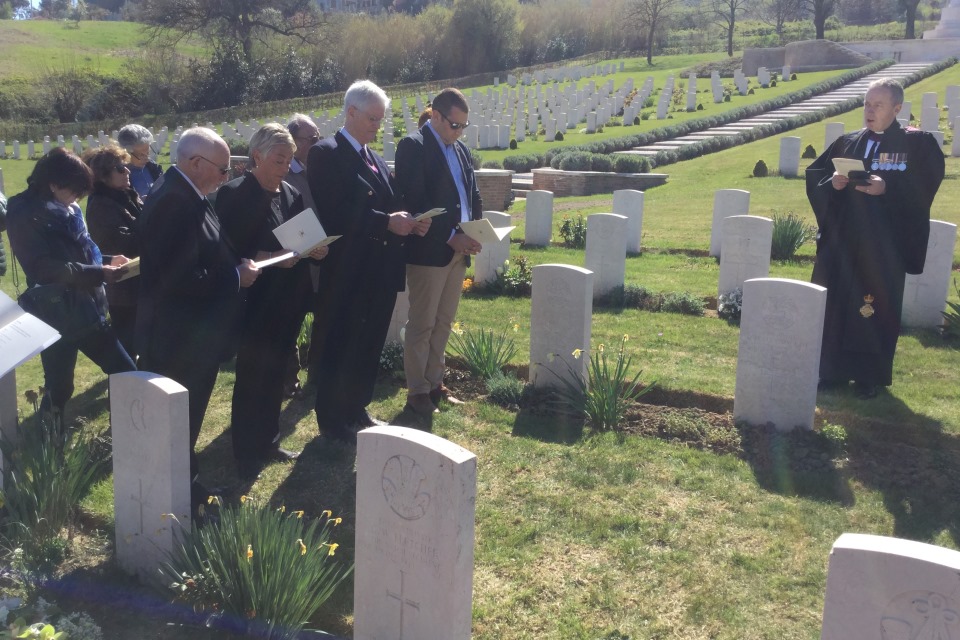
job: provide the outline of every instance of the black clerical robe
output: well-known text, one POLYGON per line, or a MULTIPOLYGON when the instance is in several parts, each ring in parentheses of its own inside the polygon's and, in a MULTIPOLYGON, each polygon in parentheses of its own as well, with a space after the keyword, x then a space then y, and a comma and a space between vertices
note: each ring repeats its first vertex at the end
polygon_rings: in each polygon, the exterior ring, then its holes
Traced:
POLYGON ((853 380, 868 385, 890 385, 892 380, 892 363, 900 328, 905 273, 922 273, 929 233, 930 208, 944 175, 944 155, 932 134, 913 129, 904 129, 895 121, 880 137, 878 144, 870 142, 867 129, 837 139, 806 171, 806 192, 818 222, 817 257, 811 281, 828 289, 819 377, 824 380, 843 382, 853 380), (861 159, 867 171, 884 179, 885 193, 876 197, 855 190, 852 185, 839 191, 832 188, 833 159, 840 157, 861 159))

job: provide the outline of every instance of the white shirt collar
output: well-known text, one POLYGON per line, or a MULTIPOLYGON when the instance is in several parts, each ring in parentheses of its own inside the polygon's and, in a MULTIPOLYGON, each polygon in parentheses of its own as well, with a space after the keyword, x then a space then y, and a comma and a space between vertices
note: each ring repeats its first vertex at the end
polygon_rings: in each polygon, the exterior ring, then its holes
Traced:
POLYGON ((345 137, 359 154, 363 146, 347 131, 346 126, 340 129, 341 134, 345 137))
POLYGON ((200 198, 205 198, 207 194, 203 194, 193 182, 180 168, 175 165, 174 167, 183 177, 188 183, 193 188, 200 198))

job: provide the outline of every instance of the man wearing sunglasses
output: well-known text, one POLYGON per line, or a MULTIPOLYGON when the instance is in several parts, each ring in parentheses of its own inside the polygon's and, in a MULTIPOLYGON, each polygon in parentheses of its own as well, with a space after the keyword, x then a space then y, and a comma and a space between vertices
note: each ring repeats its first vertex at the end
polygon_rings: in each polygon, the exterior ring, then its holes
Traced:
POLYGON ((400 141, 396 156, 396 176, 405 208, 414 215, 439 207, 447 210, 435 218, 424 237, 411 237, 408 242, 407 277, 410 305, 409 318, 405 330, 404 363, 408 391, 407 408, 422 417, 429 417, 443 398, 452 404, 460 403, 443 384, 445 350, 460 299, 465 272, 471 257, 479 252, 482 246, 459 230, 460 223, 482 218, 482 205, 469 150, 459 139, 468 123, 468 106, 464 95, 456 88, 446 88, 433 99, 431 119, 421 129, 400 141))

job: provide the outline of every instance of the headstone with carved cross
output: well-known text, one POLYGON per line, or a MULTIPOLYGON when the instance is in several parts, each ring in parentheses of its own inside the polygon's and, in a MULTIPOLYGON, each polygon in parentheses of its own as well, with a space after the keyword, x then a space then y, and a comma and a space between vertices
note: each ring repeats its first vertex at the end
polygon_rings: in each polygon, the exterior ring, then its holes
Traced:
POLYGON ((158 568, 172 551, 181 528, 190 530, 190 492, 188 391, 174 380, 148 372, 128 372, 110 376, 110 394, 113 455, 116 549, 118 562, 122 569, 148 583, 156 583, 160 576, 158 568))
POLYGON ((411 428, 384 426, 362 430, 357 437, 356 559, 354 589, 354 640, 467 640, 471 637, 472 589, 477 458, 473 453, 437 436, 411 428))

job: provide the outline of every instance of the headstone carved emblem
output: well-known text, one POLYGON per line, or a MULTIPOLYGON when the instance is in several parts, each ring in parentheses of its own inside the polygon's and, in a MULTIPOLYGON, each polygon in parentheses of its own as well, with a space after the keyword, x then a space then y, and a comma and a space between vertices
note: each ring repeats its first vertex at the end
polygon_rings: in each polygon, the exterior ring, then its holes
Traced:
POLYGON ((145 408, 141 399, 135 398, 130 405, 130 415, 131 423, 134 429, 140 432, 146 431, 146 427, 144 418, 145 408))
POLYGON ((901 594, 892 600, 884 611, 880 623, 882 640, 947 640, 960 637, 960 607, 949 597, 936 592, 926 591, 912 591, 901 594))
POLYGON ((395 455, 387 460, 382 471, 382 489, 387 505, 400 517, 407 520, 416 520, 424 516, 429 506, 431 499, 430 494, 424 490, 425 473, 415 460, 405 455, 395 455))

